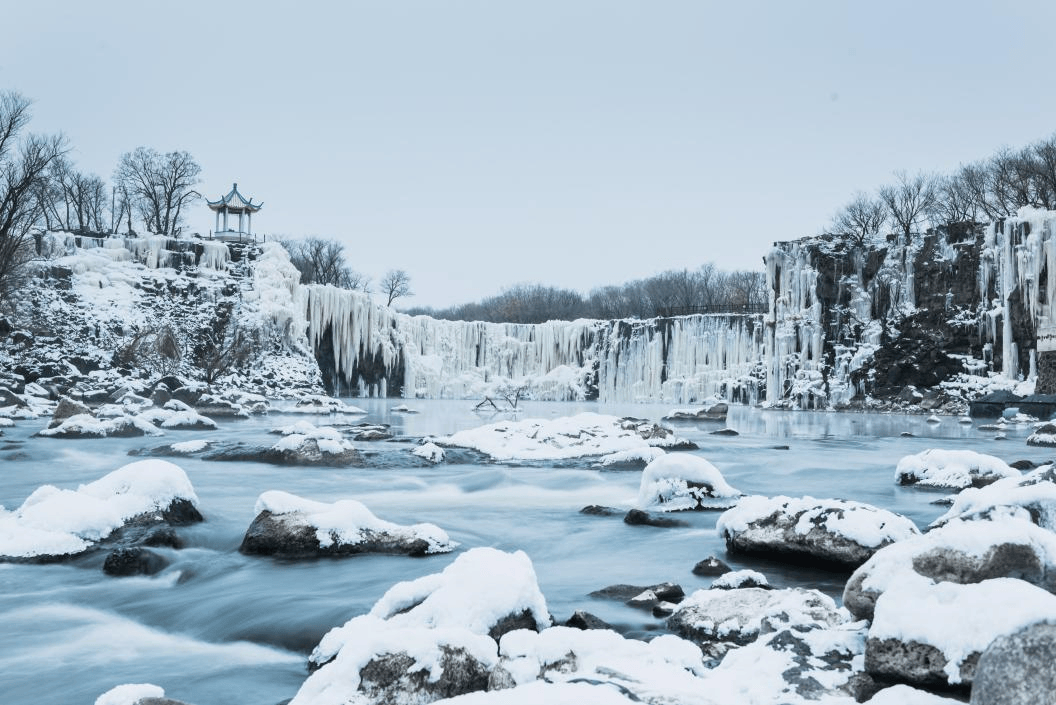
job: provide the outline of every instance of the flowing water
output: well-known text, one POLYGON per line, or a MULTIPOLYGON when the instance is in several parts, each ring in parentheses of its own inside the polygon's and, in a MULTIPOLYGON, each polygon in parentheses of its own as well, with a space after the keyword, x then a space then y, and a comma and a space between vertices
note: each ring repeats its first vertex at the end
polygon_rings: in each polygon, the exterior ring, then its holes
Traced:
MULTIPOLYGON (((481 546, 524 550, 532 559, 551 612, 561 621, 578 608, 592 612, 631 635, 644 636, 663 628, 663 621, 617 602, 588 598, 587 593, 613 583, 650 584, 669 580, 681 584, 688 593, 710 583, 690 573, 694 563, 710 555, 763 572, 775 586, 798 585, 819 588, 838 599, 846 575, 728 556, 714 530, 717 513, 682 514, 690 528, 627 527, 619 517, 586 516, 578 511, 589 503, 628 508, 636 497, 640 472, 563 467, 447 464, 376 469, 289 468, 255 463, 222 463, 183 458, 173 460, 189 474, 207 521, 179 530, 188 546, 180 551, 160 549, 173 563, 154 577, 111 578, 101 573, 101 556, 73 565, 0 565, 0 703, 85 704, 117 684, 147 682, 163 686, 168 696, 198 705, 275 705, 292 697, 306 676, 306 655, 328 629, 366 611, 394 583, 442 570, 458 553, 422 558, 378 556, 299 562, 244 556, 236 552, 261 491, 279 489, 320 501, 357 498, 381 518, 399 523, 434 522, 465 548, 481 546)), ((721 423, 677 424, 679 434, 700 444, 699 453, 717 466, 731 484, 747 493, 856 499, 904 514, 923 526, 944 512, 932 503, 940 494, 895 486, 892 476, 899 457, 933 447, 974 449, 1010 460, 1049 458, 1049 452, 1024 445, 1029 426, 1008 433, 1007 442, 949 417, 937 425, 912 416, 770 411, 733 407, 727 424, 741 433, 736 438, 710 435, 721 423)), ((129 450, 200 438, 273 444, 272 427, 292 423, 297 417, 276 415, 222 423, 218 431, 169 431, 164 438, 65 440, 32 437, 47 421, 20 421, 0 438, 0 504, 14 509, 42 483, 73 489, 130 462, 129 450)), ((345 420, 389 423, 398 437, 446 434, 505 417, 475 414, 467 401, 414 401, 415 416, 390 411, 400 400, 354 400, 370 414, 345 420)), ((519 418, 562 416, 588 410, 660 420, 670 406, 524 402, 519 418)), ((409 442, 358 444, 364 448, 411 449, 409 442)), ((340 420, 326 415, 306 418, 317 424, 340 420)))

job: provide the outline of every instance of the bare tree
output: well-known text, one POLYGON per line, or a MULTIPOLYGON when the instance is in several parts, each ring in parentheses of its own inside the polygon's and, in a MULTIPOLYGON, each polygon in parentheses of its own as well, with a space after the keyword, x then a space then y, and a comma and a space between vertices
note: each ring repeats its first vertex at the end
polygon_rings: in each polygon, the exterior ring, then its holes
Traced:
POLYGON ((971 166, 962 166, 955 174, 939 178, 936 188, 936 198, 933 210, 933 216, 935 220, 947 225, 960 222, 976 222, 982 213, 982 205, 971 182, 974 177, 971 166))
POLYGON ((831 227, 833 233, 849 238, 861 245, 879 233, 887 219, 887 210, 883 200, 873 198, 862 192, 858 192, 851 201, 840 210, 835 216, 831 227))
POLYGON ((893 222, 907 237, 919 230, 934 207, 936 198, 935 177, 922 172, 910 177, 904 170, 895 173, 896 184, 882 187, 879 192, 880 197, 887 209, 888 215, 893 222))
POLYGON ((290 255, 291 261, 301 273, 301 284, 326 284, 352 290, 368 291, 370 278, 348 267, 344 253, 344 245, 335 240, 316 237, 312 237, 302 240, 283 238, 278 239, 290 255))
POLYGON ((410 275, 404 270, 401 269, 397 270, 389 270, 382 278, 379 283, 379 288, 381 292, 387 296, 387 306, 391 306, 393 302, 398 298, 406 296, 413 295, 410 285, 410 275))
POLYGON ((187 151, 175 151, 163 154, 147 147, 139 147, 134 151, 123 155, 115 172, 115 180, 128 195, 131 203, 135 205, 149 230, 162 235, 179 235, 183 208, 202 196, 193 188, 198 182, 201 168, 187 151))
POLYGON ((39 194, 45 186, 49 168, 65 151, 65 140, 60 136, 43 137, 35 135, 21 136, 21 132, 30 119, 29 100, 14 92, 1 92, 0 97, 0 308, 10 305, 24 281, 27 264, 35 252, 32 230, 43 219, 39 194))

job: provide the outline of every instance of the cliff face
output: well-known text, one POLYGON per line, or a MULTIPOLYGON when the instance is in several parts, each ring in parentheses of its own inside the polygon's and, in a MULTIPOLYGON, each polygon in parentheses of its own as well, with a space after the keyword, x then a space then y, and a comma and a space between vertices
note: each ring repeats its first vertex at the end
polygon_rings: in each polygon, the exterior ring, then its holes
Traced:
POLYGON ((748 403, 757 399, 761 381, 762 337, 761 316, 703 315, 643 320, 597 320, 553 321, 541 324, 506 324, 438 320, 423 316, 411 317, 382 306, 363 294, 318 285, 306 289, 306 315, 309 337, 329 389, 366 396, 397 396, 439 398, 479 398, 505 387, 526 387, 533 398, 554 400, 663 401, 689 404, 717 394, 748 403))
POLYGON ((1009 384, 1036 376, 1036 329, 1047 322, 1056 284, 1052 280, 1056 250, 1056 213, 1024 209, 1016 216, 985 226, 964 223, 908 237, 894 235, 880 242, 855 243, 820 237, 777 244, 766 257, 770 303, 767 325, 767 400, 770 404, 810 408, 838 407, 872 398, 886 399, 914 393, 906 387, 931 388, 940 406, 967 377, 1003 376, 1009 384))

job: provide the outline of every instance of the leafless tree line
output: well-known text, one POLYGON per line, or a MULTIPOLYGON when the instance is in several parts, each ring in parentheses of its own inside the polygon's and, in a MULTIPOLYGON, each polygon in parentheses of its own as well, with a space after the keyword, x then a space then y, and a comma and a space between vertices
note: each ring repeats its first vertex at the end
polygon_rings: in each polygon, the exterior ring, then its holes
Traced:
POLYGON ((670 270, 645 279, 595 289, 585 296, 576 291, 537 284, 520 284, 479 302, 460 305, 445 309, 415 308, 406 311, 412 315, 424 314, 443 319, 522 323, 538 323, 550 320, 645 318, 707 312, 728 312, 757 311, 765 306, 765 277, 761 271, 722 271, 709 263, 697 269, 670 270))
MULTIPOLYGON (((291 261, 301 272, 301 284, 323 284, 366 293, 371 292, 371 278, 351 268, 347 263, 344 245, 336 240, 319 237, 299 239, 280 237, 279 241, 289 253, 291 261)), ((378 292, 386 298, 386 305, 390 306, 399 298, 413 295, 410 276, 404 269, 391 269, 385 273, 378 282, 378 292)))
POLYGON ((1019 208, 1027 206, 1056 211, 1056 134, 1050 137, 1018 150, 1006 148, 986 159, 962 165, 950 174, 896 172, 894 183, 880 187, 873 195, 860 191, 837 213, 825 232, 861 243, 889 231, 909 236, 926 228, 964 222, 983 223, 1014 215, 1019 208))

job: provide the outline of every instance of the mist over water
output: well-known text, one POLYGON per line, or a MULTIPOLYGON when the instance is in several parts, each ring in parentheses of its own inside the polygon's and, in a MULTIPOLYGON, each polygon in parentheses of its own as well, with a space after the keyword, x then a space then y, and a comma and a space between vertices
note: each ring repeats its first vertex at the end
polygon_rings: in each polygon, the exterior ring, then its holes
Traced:
MULTIPOLYGON (((650 584, 668 580, 681 584, 688 593, 711 583, 690 573, 694 563, 710 555, 765 573, 773 585, 815 587, 839 599, 846 575, 728 556, 714 530, 717 512, 679 514, 691 527, 672 529, 627 526, 619 517, 584 516, 578 510, 593 503, 628 509, 637 496, 640 472, 576 467, 443 464, 417 468, 409 455, 407 465, 379 469, 292 468, 253 463, 223 463, 176 457, 194 484, 206 522, 177 530, 188 544, 183 550, 159 549, 173 564, 154 577, 110 578, 101 572, 102 555, 65 565, 0 565, 0 691, 5 702, 30 702, 40 705, 86 703, 121 682, 150 682, 164 687, 168 696, 198 705, 239 703, 273 705, 292 697, 306 676, 305 657, 326 631, 365 611, 394 583, 442 570, 463 550, 482 545, 526 552, 531 558, 552 614, 561 621, 583 608, 637 637, 663 630, 663 621, 617 602, 592 599, 586 593, 614 583, 650 584), (400 523, 433 522, 461 544, 455 553, 428 557, 376 556, 297 562, 242 556, 237 550, 260 493, 275 488, 327 503, 344 498, 358 499, 382 519, 400 523)), ((929 448, 969 448, 1005 459, 1047 460, 1052 451, 1024 446, 1030 427, 1009 431, 1007 442, 949 417, 935 425, 915 416, 769 411, 733 406, 727 424, 741 433, 733 438, 710 435, 721 423, 674 424, 678 433, 700 445, 699 453, 717 466, 730 484, 747 493, 856 499, 901 513, 922 527, 945 511, 932 503, 943 494, 895 486, 894 469, 900 457, 929 448)), ((199 438, 271 445, 277 438, 267 432, 302 417, 276 415, 221 423, 218 432, 170 431, 162 438, 63 440, 31 437, 47 420, 23 421, 4 431, 3 441, 21 447, 0 452, 0 504, 13 509, 41 484, 73 489, 131 461, 128 451, 199 438)), ((404 400, 350 400, 369 411, 366 417, 307 416, 316 425, 341 421, 390 423, 397 438, 445 434, 507 417, 474 414, 471 401, 407 401, 422 413, 409 415, 389 411, 404 400)), ((659 420, 671 406, 524 402, 519 418, 564 416, 587 410, 659 420)), ((391 454, 412 449, 412 440, 355 445, 391 454)))

